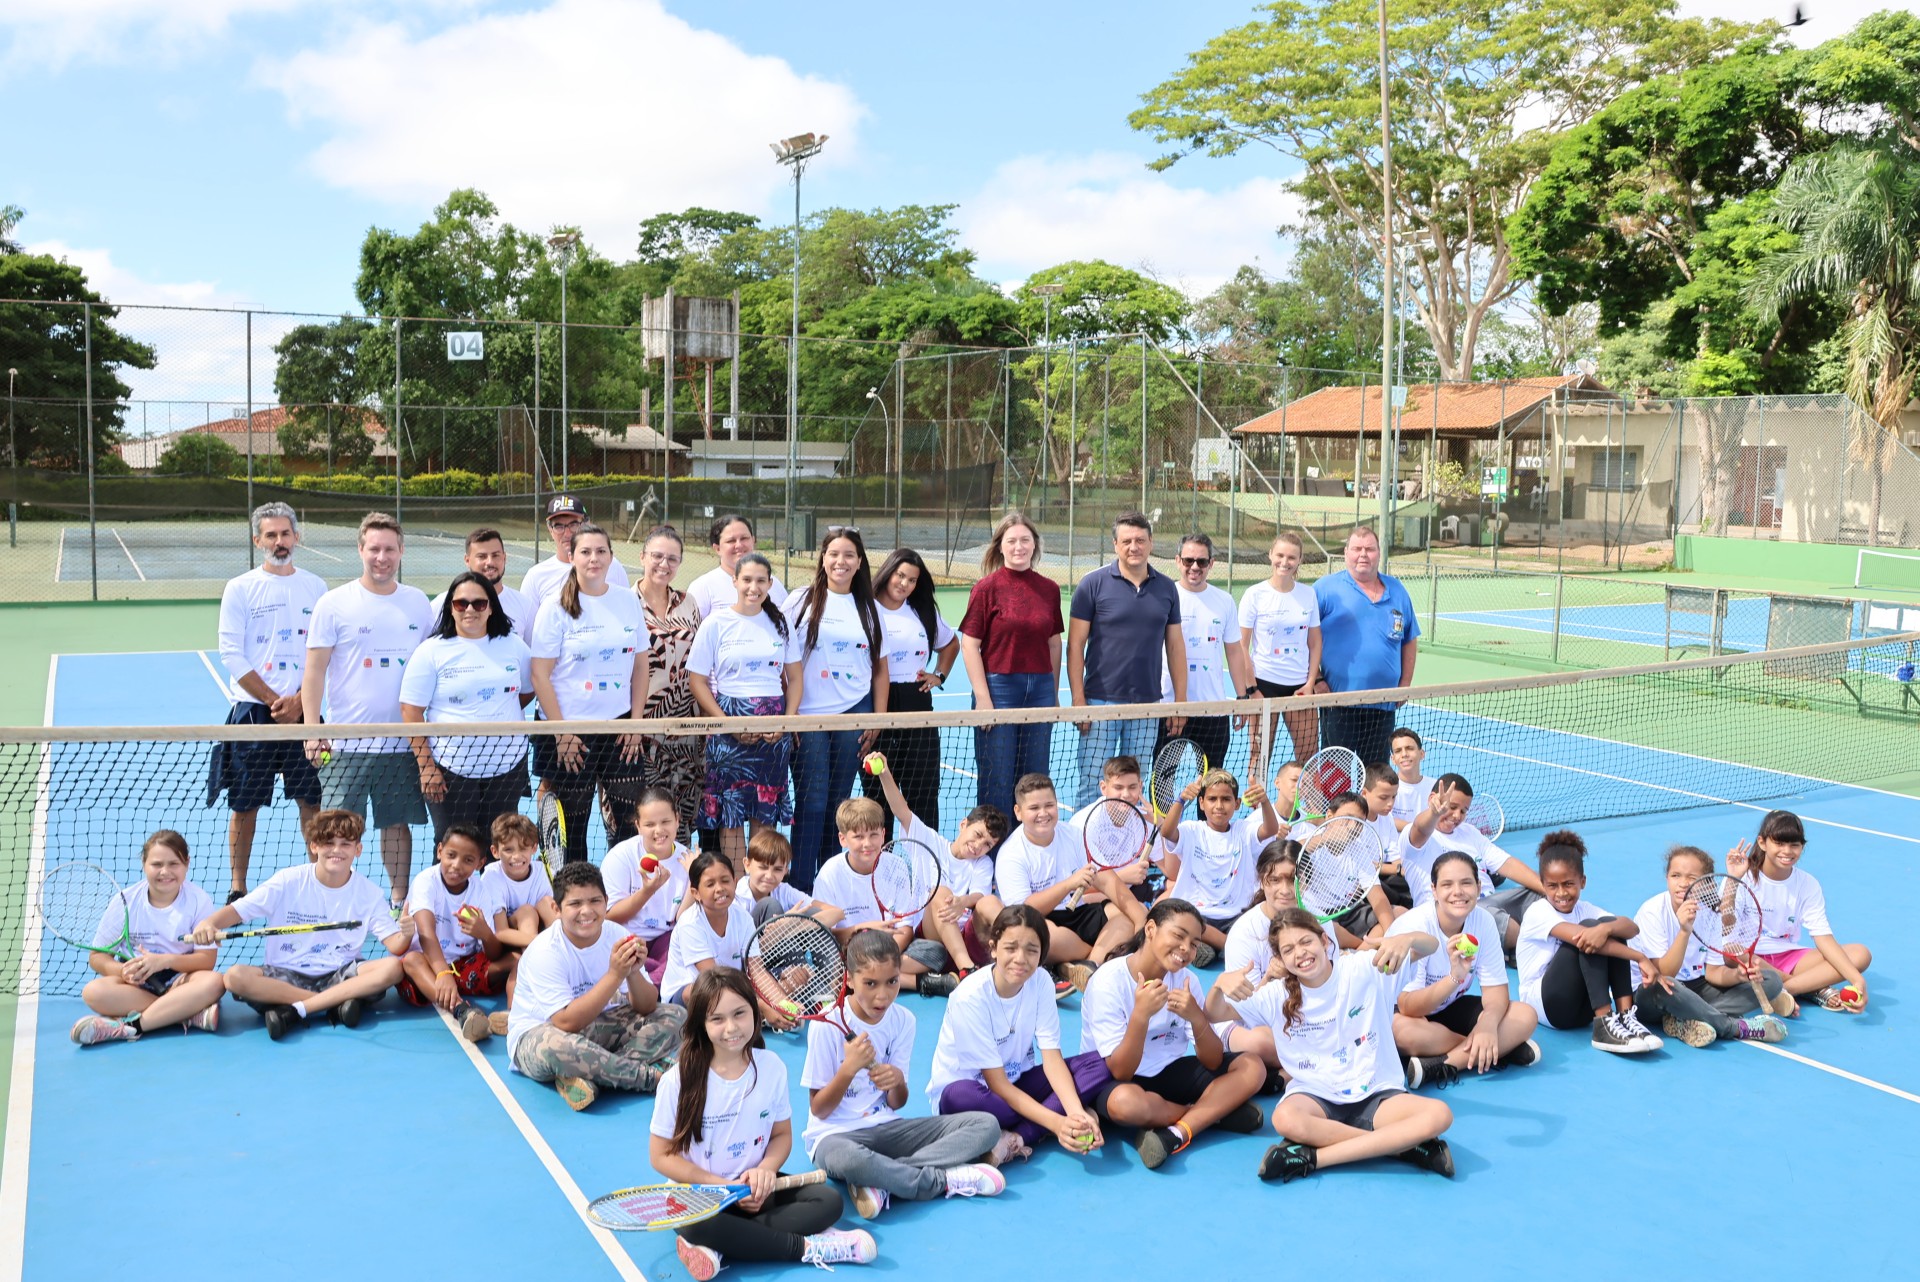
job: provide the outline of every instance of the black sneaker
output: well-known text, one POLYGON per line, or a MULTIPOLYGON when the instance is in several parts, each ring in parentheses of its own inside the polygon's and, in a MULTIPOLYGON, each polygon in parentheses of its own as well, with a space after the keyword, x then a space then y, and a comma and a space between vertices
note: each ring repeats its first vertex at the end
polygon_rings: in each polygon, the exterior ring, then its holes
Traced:
POLYGON ((949 973, 928 972, 916 977, 916 990, 920 995, 928 997, 944 997, 950 995, 957 986, 959 981, 957 976, 949 973))
POLYGON ((1541 1050, 1536 1040, 1528 1039, 1497 1060, 1496 1068, 1501 1069, 1530 1067, 1540 1062, 1541 1050))
POLYGON ((297 1014, 289 1005, 274 1005, 266 1008, 262 1013, 265 1024, 270 1040, 277 1042, 283 1039, 286 1034, 300 1022, 297 1014))
POLYGON ((1450 1179, 1454 1176, 1455 1170, 1449 1147, 1444 1140, 1436 1138, 1421 1143, 1394 1155, 1399 1160, 1450 1179))
POLYGON ((1450 1064, 1441 1056, 1417 1056, 1408 1058, 1405 1065, 1408 1087, 1414 1090, 1424 1085, 1443 1090, 1452 1085, 1458 1080, 1460 1070, 1450 1064))
POLYGON ((1261 1180, 1287 1182, 1311 1174, 1317 1169, 1317 1155, 1315 1149, 1307 1145, 1290 1142, 1271 1146, 1263 1157, 1258 1172, 1261 1180))
POLYGON ((1156 1128, 1144 1128, 1140 1131, 1137 1146, 1143 1164, 1148 1170, 1159 1169, 1170 1156, 1183 1150, 1190 1142, 1190 1138, 1177 1127, 1160 1127, 1156 1128))
POLYGON ((1286 1075, 1277 1067, 1269 1067, 1266 1080, 1259 1094, 1265 1096, 1271 1096, 1280 1094, 1284 1091, 1287 1081, 1286 1075))
POLYGON ((1194 953, 1189 966, 1196 968, 1204 968, 1211 967, 1218 959, 1219 954, 1217 950, 1204 942, 1200 942, 1195 945, 1194 953))
POLYGON ((1249 1100, 1224 1117, 1216 1124, 1220 1129, 1234 1133, 1245 1134, 1256 1134, 1265 1126, 1265 1117, 1260 1107, 1249 1100))
POLYGON ((357 1028, 364 1012, 364 1001, 359 998, 350 998, 331 1008, 327 1012, 330 1023, 336 1026, 343 1026, 349 1029, 357 1028))

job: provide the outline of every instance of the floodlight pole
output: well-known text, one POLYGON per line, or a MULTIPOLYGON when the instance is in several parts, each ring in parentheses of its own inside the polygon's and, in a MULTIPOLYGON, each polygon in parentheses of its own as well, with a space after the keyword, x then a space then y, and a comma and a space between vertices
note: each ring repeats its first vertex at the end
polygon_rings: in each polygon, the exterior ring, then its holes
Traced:
POLYGON ((1051 312, 1054 298, 1062 292, 1063 286, 1057 283, 1045 283, 1028 286, 1028 293, 1042 296, 1044 303, 1042 401, 1043 418, 1042 429, 1043 455, 1039 466, 1050 466, 1051 389, 1050 380, 1051 312))
POLYGON ((1388 81, 1388 42, 1386 0, 1378 0, 1379 70, 1382 139, 1383 263, 1380 450, 1380 492, 1379 567, 1383 570, 1387 567, 1391 542, 1391 498, 1387 478, 1392 446, 1392 417, 1394 342, 1394 306, 1395 280, 1389 86, 1388 81))
POLYGON ((562 466, 560 488, 570 488, 569 448, 570 428, 568 407, 567 330, 567 272, 580 234, 567 231, 550 237, 547 243, 555 252, 559 260, 562 290, 562 311, 560 324, 562 341, 560 458, 562 466))
POLYGON ((808 133, 771 144, 777 163, 790 166, 794 191, 793 281, 790 343, 788 359, 788 457, 784 503, 784 524, 786 543, 790 550, 793 546, 799 423, 797 393, 797 361, 799 334, 800 294, 801 183, 806 162, 821 151, 828 136, 808 133))

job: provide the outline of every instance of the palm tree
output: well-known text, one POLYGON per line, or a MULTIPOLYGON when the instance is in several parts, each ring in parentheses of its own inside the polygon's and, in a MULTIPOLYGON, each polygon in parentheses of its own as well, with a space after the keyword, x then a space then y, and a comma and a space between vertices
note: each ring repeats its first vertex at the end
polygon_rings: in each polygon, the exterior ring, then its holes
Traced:
POLYGON ((1899 415, 1911 399, 1920 363, 1920 151, 1895 141, 1844 144, 1792 162, 1776 192, 1775 216, 1800 239, 1763 262, 1752 289, 1752 302, 1770 324, 1796 299, 1820 295, 1846 303, 1847 315, 1841 331, 1847 355, 1846 393, 1878 424, 1864 447, 1872 480, 1867 539, 1878 545, 1883 481, 1888 445, 1898 441, 1899 415))

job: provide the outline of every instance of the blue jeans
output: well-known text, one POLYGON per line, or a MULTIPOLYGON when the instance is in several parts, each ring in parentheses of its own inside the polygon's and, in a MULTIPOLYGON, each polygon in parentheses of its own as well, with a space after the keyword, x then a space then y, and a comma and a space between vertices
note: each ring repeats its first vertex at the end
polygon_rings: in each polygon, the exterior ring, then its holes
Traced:
MULTIPOLYGON (((1053 722, 1022 725, 991 725, 974 731, 977 778, 977 804, 995 806, 1011 818, 1013 786, 1026 773, 1050 773, 1053 722)), ((1024 674, 987 674, 987 687, 995 709, 1057 707, 1060 699, 1052 672, 1024 674)))
MULTIPOLYGON (((1079 791, 1075 807, 1085 807, 1098 798, 1102 769, 1107 760, 1117 755, 1131 755, 1137 758, 1144 775, 1151 770, 1155 743, 1161 724, 1158 718, 1134 720, 1093 722, 1088 732, 1081 736, 1078 757, 1079 791)), ((1089 706, 1106 706, 1118 701, 1088 698, 1089 706)))
MULTIPOLYGON (((810 892, 820 864, 840 849, 834 815, 839 802, 851 796, 858 763, 860 730, 856 729, 797 733, 791 767, 794 792, 794 816, 791 830, 792 862, 788 881, 801 891, 810 892)), ((871 693, 845 711, 848 715, 873 712, 871 693)))

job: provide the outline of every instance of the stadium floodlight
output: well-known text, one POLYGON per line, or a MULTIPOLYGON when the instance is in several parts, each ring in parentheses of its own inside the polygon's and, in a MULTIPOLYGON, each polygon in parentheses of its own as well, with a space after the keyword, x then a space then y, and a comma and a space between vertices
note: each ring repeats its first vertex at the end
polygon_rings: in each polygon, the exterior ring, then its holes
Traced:
POLYGON ((796 135, 770 144, 777 163, 790 167, 794 189, 794 213, 792 319, 788 361, 788 463, 785 488, 784 516, 786 545, 790 552, 793 546, 792 532, 794 519, 795 477, 798 466, 798 426, 797 373, 798 362, 801 212, 801 182, 806 163, 821 151, 829 136, 810 133, 796 135))
POLYGON ((827 135, 816 135, 812 133, 804 133, 770 144, 778 164, 801 163, 818 154, 828 139, 827 135))
POLYGON ((581 237, 578 232, 570 231, 555 234, 547 239, 547 244, 558 260, 561 278, 562 294, 561 335, 562 347, 560 455, 562 464, 560 486, 565 489, 570 483, 570 472, 568 455, 571 429, 568 407, 567 310, 567 273, 581 237))

